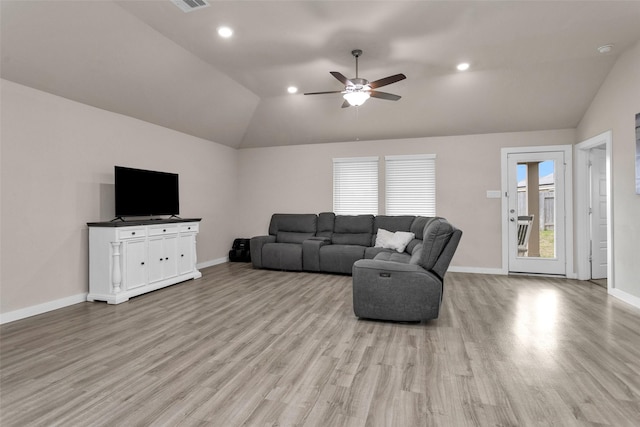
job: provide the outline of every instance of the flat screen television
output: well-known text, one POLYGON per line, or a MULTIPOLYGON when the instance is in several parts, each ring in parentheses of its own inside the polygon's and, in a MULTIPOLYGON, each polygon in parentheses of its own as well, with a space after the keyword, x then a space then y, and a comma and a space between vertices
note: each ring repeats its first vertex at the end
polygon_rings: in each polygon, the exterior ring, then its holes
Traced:
POLYGON ((178 174, 115 166, 115 217, 169 215, 179 215, 179 193, 178 174))

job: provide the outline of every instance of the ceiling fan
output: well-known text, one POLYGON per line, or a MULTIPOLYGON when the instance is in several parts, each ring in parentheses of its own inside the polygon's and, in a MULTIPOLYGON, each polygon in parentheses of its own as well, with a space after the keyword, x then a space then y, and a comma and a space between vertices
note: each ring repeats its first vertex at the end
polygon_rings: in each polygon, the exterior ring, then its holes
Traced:
POLYGON ((304 93, 304 95, 312 95, 338 93, 342 93, 345 100, 342 105, 342 108, 353 106, 360 106, 370 97, 394 101, 400 100, 401 96, 375 90, 375 89, 406 79, 405 74, 398 74, 390 76, 371 82, 365 79, 358 77, 358 58, 362 55, 363 51, 359 49, 356 49, 351 52, 356 61, 356 77, 349 79, 339 72, 333 71, 329 73, 346 86, 343 91, 331 91, 304 93))

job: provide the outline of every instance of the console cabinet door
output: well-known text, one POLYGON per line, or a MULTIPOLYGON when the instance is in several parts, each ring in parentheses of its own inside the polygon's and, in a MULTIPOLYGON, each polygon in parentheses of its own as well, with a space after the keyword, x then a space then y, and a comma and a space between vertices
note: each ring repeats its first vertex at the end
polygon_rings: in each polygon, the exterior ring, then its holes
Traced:
POLYGON ((125 272, 124 276, 124 287, 127 290, 143 286, 147 283, 147 267, 146 262, 147 258, 146 249, 146 240, 135 240, 133 241, 128 241, 124 243, 124 266, 123 271, 125 272))
POLYGON ((189 234, 187 235, 181 235, 178 240, 178 274, 184 274, 192 272, 194 269, 194 256, 193 258, 194 250, 194 235, 189 234))
POLYGON ((163 266, 163 278, 174 277, 178 275, 178 266, 177 247, 177 243, 178 239, 175 235, 171 237, 165 237, 163 243, 163 249, 165 258, 163 266))
POLYGON ((150 283, 162 280, 167 278, 176 276, 178 271, 178 263, 176 255, 177 251, 177 236, 167 237, 149 238, 149 281, 150 283))
POLYGON ((165 240, 161 237, 159 238, 149 239, 149 282, 154 282, 162 280, 162 268, 164 259, 163 246, 163 240, 165 240))

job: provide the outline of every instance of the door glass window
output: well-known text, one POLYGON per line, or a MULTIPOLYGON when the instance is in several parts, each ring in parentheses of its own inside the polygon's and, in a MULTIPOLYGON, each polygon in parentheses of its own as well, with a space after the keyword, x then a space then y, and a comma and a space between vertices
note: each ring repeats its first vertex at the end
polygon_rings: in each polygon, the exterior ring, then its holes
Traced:
POLYGON ((556 166, 553 160, 534 161, 517 164, 517 218, 518 224, 517 229, 518 243, 517 247, 518 257, 550 258, 556 258, 556 232, 555 221, 556 215, 555 174, 556 166))

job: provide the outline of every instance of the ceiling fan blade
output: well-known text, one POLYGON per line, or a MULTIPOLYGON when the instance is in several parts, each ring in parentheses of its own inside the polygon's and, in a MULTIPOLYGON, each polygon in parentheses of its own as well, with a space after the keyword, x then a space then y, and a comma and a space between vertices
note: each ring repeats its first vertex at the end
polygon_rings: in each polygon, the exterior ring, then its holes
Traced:
POLYGON ((389 76, 385 78, 380 79, 373 82, 369 83, 369 86, 373 89, 391 84, 402 80, 406 79, 406 76, 403 74, 397 74, 395 75, 389 76))
POLYGON ((346 100, 345 100, 342 105, 341 108, 345 108, 350 107, 350 105, 348 101, 346 100))
POLYGON ((332 75, 338 80, 346 86, 349 85, 353 85, 353 83, 342 74, 339 72, 338 72, 333 71, 329 73, 332 75))
POLYGON ((311 95, 326 94, 341 93, 344 91, 325 91, 323 92, 318 92, 308 93, 304 93, 304 95, 311 95))
POLYGON ((401 99, 401 96, 389 93, 372 90, 373 91, 369 91, 369 95, 372 97, 382 99, 394 101, 401 99))

